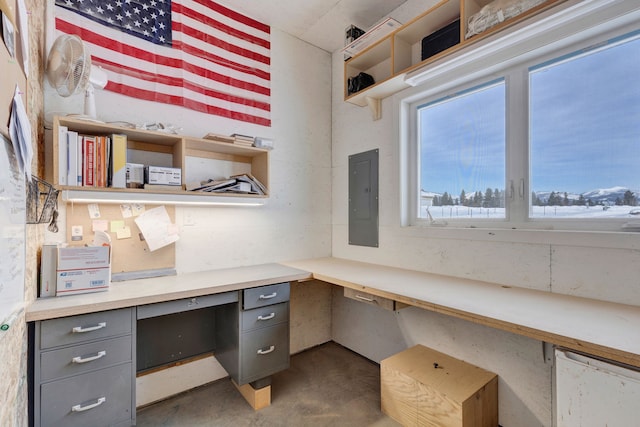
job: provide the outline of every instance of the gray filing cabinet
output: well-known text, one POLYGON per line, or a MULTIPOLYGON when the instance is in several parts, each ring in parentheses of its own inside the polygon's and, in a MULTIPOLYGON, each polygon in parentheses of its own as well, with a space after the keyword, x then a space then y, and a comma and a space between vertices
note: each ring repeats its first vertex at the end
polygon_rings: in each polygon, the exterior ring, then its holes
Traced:
POLYGON ((35 322, 33 329, 33 418, 35 426, 62 426, 66 427, 85 426, 129 426, 135 424, 135 318, 132 307, 35 322))
POLYGON ((216 358, 238 385, 255 382, 289 367, 290 348, 289 343, 289 282, 251 288, 240 291, 241 297, 239 303, 226 305, 216 312, 216 358))

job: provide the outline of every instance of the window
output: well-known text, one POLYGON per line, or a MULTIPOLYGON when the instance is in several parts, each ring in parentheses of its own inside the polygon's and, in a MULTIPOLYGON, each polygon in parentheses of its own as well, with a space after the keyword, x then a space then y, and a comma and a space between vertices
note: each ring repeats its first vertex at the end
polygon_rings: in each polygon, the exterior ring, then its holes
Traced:
POLYGON ((505 84, 503 79, 459 94, 417 107, 420 160, 419 172, 421 185, 419 218, 505 218, 504 200, 505 178, 505 84))
POLYGON ((638 203, 640 196, 640 94, 640 38, 624 38, 608 42, 605 46, 558 59, 531 68, 529 74, 530 148, 531 218, 623 218, 640 214, 638 203))
MULTIPOLYGON (((409 76, 406 81, 421 84, 400 101, 402 176, 404 204, 403 224, 410 225, 536 229, 598 230, 640 229, 640 105, 640 32, 638 22, 628 14, 623 26, 612 21, 602 24, 601 32, 591 31, 572 39, 562 36, 562 43, 551 43, 541 35, 553 32, 548 28, 522 36, 520 52, 509 58, 511 45, 490 51, 499 60, 490 65, 482 45, 477 54, 455 56, 445 63, 409 76)), ((568 22, 580 34, 581 23, 568 22)))

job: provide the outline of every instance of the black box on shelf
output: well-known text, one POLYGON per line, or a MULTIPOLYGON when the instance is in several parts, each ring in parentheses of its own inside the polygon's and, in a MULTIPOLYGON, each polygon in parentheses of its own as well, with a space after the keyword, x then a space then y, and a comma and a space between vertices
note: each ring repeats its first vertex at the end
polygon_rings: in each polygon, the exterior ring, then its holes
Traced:
POLYGON ((421 59, 424 60, 453 46, 460 43, 460 21, 459 19, 455 21, 429 35, 422 39, 422 50, 421 59))

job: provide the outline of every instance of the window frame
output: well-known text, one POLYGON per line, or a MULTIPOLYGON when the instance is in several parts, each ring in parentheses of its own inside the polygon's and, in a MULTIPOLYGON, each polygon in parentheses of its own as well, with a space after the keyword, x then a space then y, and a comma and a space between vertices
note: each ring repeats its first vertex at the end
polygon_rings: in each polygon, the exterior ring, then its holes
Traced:
POLYGON ((595 48, 603 43, 640 32, 640 9, 620 13, 616 19, 604 20, 600 24, 587 26, 581 20, 580 13, 575 13, 576 5, 570 5, 556 14, 565 16, 559 19, 560 24, 573 29, 574 33, 569 37, 565 36, 559 40, 548 41, 549 26, 545 25, 554 15, 543 16, 526 27, 519 27, 487 42, 465 49, 459 54, 432 64, 433 70, 420 70, 427 78, 420 76, 421 84, 396 96, 396 121, 400 142, 401 225, 427 228, 460 229, 478 228, 485 229, 553 230, 612 232, 635 231, 623 228, 624 224, 632 223, 634 219, 583 219, 573 218, 553 219, 529 217, 530 197, 529 178, 530 174, 529 155, 529 72, 531 68, 567 56, 575 55, 578 51, 595 48), (419 219, 420 193, 419 172, 418 107, 489 83, 503 78, 506 86, 506 152, 505 203, 506 213, 504 219, 419 219), (516 47, 510 58, 487 63, 486 57, 499 49, 495 47, 518 31, 527 33, 526 37, 530 39, 516 47), (531 49, 538 39, 539 46, 531 49))

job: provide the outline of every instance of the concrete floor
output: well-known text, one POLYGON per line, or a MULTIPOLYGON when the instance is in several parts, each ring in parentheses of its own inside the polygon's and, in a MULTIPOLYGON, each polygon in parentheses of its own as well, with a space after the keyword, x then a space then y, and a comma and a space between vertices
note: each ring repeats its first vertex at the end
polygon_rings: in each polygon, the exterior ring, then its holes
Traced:
POLYGON ((209 426, 232 427, 255 426, 294 426, 298 427, 333 426, 346 426, 353 427, 364 426, 391 427, 400 426, 395 421, 380 412, 380 378, 378 365, 335 343, 330 342, 292 356, 290 369, 272 376, 272 405, 255 412, 235 388, 228 377, 138 410, 137 415, 137 427, 175 426, 186 427, 209 426))

